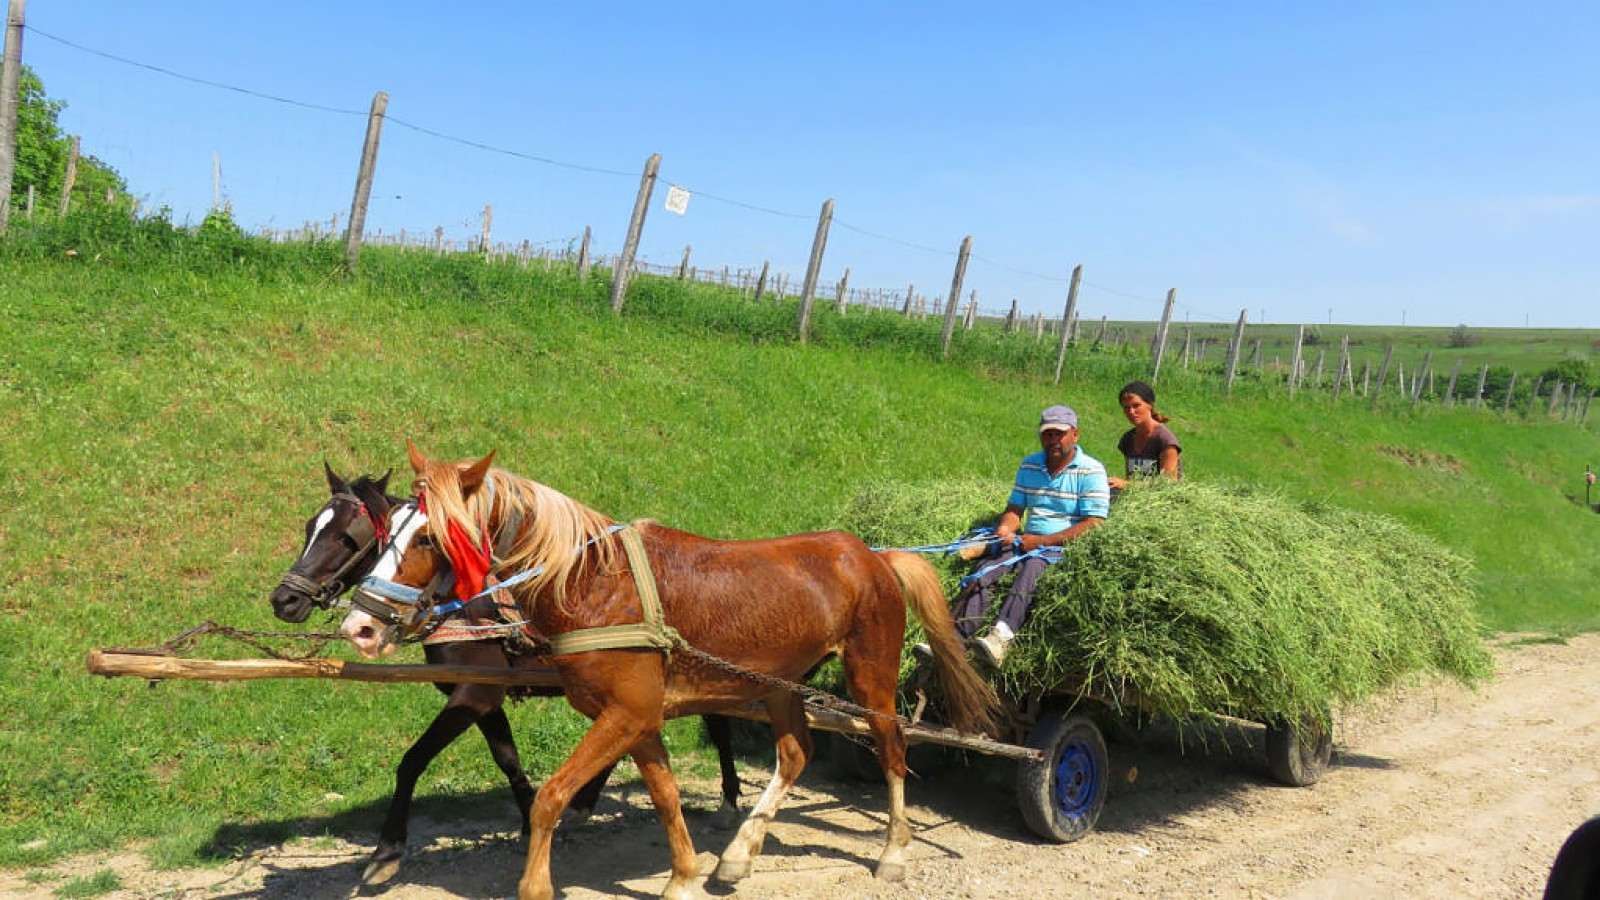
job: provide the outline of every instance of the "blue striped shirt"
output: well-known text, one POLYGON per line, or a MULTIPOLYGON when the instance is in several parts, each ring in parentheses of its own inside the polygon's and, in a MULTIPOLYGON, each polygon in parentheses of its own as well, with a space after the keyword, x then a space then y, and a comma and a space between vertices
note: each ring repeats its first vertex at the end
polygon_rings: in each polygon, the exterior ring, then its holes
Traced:
POLYGON ((1027 511, 1024 533, 1043 535, 1054 534, 1066 529, 1087 517, 1106 518, 1109 512, 1110 493, 1106 470, 1102 464, 1084 451, 1080 445, 1072 459, 1059 475, 1052 477, 1047 468, 1043 451, 1024 457, 1019 467, 1008 504, 1027 511))

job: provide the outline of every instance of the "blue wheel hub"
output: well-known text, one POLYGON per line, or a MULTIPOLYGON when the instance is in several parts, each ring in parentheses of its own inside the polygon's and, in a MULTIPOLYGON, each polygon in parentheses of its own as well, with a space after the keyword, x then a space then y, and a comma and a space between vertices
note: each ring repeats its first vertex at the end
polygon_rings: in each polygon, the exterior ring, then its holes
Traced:
POLYGON ((1088 747, 1081 742, 1072 742, 1065 745, 1054 769, 1054 796, 1058 813, 1070 819, 1079 819, 1089 812, 1097 793, 1098 784, 1101 774, 1088 747))

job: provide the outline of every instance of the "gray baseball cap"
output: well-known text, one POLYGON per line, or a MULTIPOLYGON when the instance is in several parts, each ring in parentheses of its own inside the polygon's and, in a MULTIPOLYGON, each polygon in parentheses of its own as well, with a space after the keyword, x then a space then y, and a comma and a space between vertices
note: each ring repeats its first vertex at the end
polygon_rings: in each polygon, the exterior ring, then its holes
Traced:
POLYGON ((1041 433, 1047 430, 1061 430, 1076 429, 1078 424, 1076 414, 1072 408, 1062 405, 1056 405, 1047 408, 1041 413, 1039 427, 1041 433))

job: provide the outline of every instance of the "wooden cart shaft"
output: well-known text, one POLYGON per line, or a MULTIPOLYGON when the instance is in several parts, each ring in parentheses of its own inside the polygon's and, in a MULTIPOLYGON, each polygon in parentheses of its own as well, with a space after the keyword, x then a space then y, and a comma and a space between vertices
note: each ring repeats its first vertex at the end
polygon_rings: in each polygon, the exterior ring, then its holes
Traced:
MULTIPOLYGON (((328 659, 285 660, 268 659, 212 660, 179 658, 145 653, 110 650, 90 650, 86 662, 89 673, 108 677, 131 676, 157 680, 233 681, 284 678, 313 678, 386 683, 464 683, 561 688, 561 682, 556 670, 429 664, 370 664, 328 659)), ((904 726, 908 743, 931 743, 1021 760, 1042 761, 1041 751, 917 723, 904 726)), ((808 725, 814 729, 860 736, 870 735, 870 726, 861 718, 838 710, 807 706, 808 725)), ((752 704, 719 711, 725 715, 767 722, 767 717, 759 705, 752 704)))

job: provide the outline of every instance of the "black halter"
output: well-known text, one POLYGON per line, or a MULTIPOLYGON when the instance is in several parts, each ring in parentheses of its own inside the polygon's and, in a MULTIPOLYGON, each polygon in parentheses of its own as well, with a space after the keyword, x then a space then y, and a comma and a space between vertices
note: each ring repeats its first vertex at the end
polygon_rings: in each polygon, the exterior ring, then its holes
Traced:
MULTIPOLYGON (((363 578, 376 563, 379 555, 373 551, 380 549, 379 525, 361 498, 350 492, 334 493, 325 509, 340 501, 356 504, 357 514, 346 527, 344 534, 355 546, 355 552, 335 573, 322 583, 290 571, 280 579, 280 585, 293 591, 307 595, 318 609, 328 609, 336 599, 363 578), (362 571, 351 572, 361 566, 362 571)), ((386 535, 382 544, 388 544, 386 535)))

